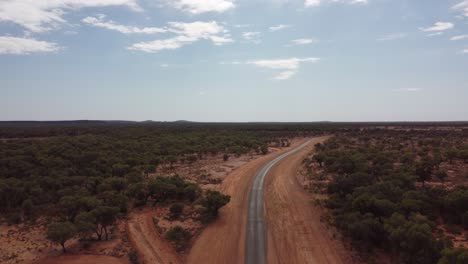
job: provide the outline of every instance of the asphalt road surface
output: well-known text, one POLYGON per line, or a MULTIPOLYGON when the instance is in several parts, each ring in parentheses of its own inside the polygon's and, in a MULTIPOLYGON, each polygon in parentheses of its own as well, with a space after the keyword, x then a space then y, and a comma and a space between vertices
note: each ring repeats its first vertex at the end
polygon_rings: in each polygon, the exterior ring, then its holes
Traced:
POLYGON ((250 194, 248 218, 246 244, 245 264, 266 264, 266 246, 264 211, 264 200, 263 187, 265 178, 271 168, 283 159, 299 151, 310 143, 311 139, 303 144, 292 150, 279 156, 271 161, 258 172, 255 178, 250 194))

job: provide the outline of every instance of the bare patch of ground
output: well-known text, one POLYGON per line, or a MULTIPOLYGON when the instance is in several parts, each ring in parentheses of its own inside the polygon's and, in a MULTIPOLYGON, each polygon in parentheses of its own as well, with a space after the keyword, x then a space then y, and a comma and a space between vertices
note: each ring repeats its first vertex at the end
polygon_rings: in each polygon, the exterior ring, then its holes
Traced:
POLYGON ((36 264, 127 264, 131 263, 127 260, 110 256, 100 255, 71 255, 69 256, 65 256, 51 257, 43 259, 36 264))
MULTIPOLYGON (((48 263, 68 263, 65 259, 70 259, 71 263, 77 263, 71 256, 61 259, 62 251, 61 246, 52 243, 46 239, 46 227, 47 223, 45 219, 40 219, 34 224, 7 225, 5 224, 0 225, 0 263, 10 264, 19 263, 35 263, 39 264, 48 263), (59 262, 54 262, 55 259, 60 260, 59 262)), ((92 239, 80 239, 76 238, 66 242, 67 250, 67 254, 77 256, 86 255, 85 259, 92 262, 93 256, 104 256, 107 264, 112 259, 120 260, 116 264, 127 261, 127 255, 131 249, 126 238, 124 221, 120 221, 111 231, 110 239, 107 241, 96 241, 92 239)))
POLYGON ((44 256, 49 251, 52 244, 45 239, 45 233, 44 222, 40 222, 33 226, 24 224, 13 226, 9 226, 5 224, 0 225, 0 263, 10 264, 17 263, 22 263, 35 260, 40 256, 44 256))
POLYGON ((146 209, 133 213, 132 214, 127 224, 127 230, 132 246, 136 249, 141 260, 145 263, 150 263, 154 264, 161 263, 170 263, 174 264, 181 263, 181 259, 173 248, 168 242, 164 240, 160 233, 156 228, 154 221, 155 217, 161 216, 158 210, 147 208, 146 209))

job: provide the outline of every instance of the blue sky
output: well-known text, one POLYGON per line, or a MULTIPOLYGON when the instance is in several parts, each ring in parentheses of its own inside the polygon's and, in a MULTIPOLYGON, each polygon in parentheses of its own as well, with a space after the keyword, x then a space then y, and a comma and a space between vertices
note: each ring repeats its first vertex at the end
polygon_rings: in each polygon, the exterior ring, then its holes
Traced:
POLYGON ((468 0, 146 0, 0 0, 0 120, 66 120, 77 119, 128 120, 263 121, 385 121, 468 120, 468 0))

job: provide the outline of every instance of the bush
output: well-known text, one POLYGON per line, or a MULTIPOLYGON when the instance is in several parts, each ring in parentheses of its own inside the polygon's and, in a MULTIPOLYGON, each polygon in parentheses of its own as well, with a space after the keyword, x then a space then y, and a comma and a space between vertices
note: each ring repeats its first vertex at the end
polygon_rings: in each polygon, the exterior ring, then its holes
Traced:
POLYGON ((140 262, 137 252, 134 250, 132 250, 128 253, 128 257, 131 263, 134 264, 140 264, 140 262))
POLYGON ((180 203, 176 203, 172 205, 171 204, 170 210, 170 219, 178 219, 183 212, 184 206, 184 204, 180 203))
POLYGON ((171 242, 175 247, 177 251, 181 251, 187 248, 188 245, 192 236, 192 234, 188 231, 179 226, 176 226, 172 228, 166 233, 165 238, 171 242))
POLYGON ((47 239, 51 240, 52 242, 57 243, 61 245, 64 253, 66 252, 65 243, 68 240, 75 236, 77 232, 77 230, 74 224, 70 222, 54 222, 49 225, 47 231, 47 239))
POLYGON ((216 191, 208 190, 205 197, 201 200, 201 204, 205 207, 205 216, 203 220, 205 221, 209 221, 217 217, 218 213, 218 210, 225 205, 230 201, 230 196, 221 194, 220 192, 216 191))

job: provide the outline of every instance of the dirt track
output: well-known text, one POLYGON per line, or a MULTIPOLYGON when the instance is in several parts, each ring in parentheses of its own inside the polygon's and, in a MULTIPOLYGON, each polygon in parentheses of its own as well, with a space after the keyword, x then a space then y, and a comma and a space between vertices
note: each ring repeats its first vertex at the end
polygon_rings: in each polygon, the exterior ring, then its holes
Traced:
POLYGON ((45 258, 35 264, 130 264, 126 259, 121 259, 110 256, 94 255, 74 255, 70 256, 62 256, 45 258))
POLYGON ((173 248, 162 238, 158 234, 153 222, 151 212, 140 212, 132 215, 127 225, 127 229, 130 241, 137 251, 139 256, 143 261, 143 263, 160 264, 177 264, 181 262, 173 248))
POLYGON ((260 169, 273 159, 305 141, 305 139, 297 142, 290 148, 285 149, 267 155, 250 162, 232 172, 223 182, 221 187, 221 191, 232 196, 229 204, 220 210, 220 215, 218 219, 204 230, 193 246, 188 258, 188 263, 198 264, 202 263, 207 264, 235 264, 244 263, 245 255, 245 248, 249 195, 254 177, 260 169))
POLYGON ((278 263, 309 263, 313 264, 318 263, 352 263, 352 261, 346 253, 340 241, 333 240, 326 228, 320 221, 320 214, 314 207, 311 199, 311 195, 301 188, 295 176, 300 165, 305 156, 312 151, 316 143, 324 141, 326 138, 322 137, 313 140, 307 147, 295 154, 288 157, 281 161, 278 165, 271 169, 265 183, 265 199, 267 226, 267 263, 275 264, 278 263))

